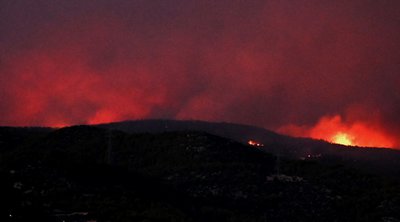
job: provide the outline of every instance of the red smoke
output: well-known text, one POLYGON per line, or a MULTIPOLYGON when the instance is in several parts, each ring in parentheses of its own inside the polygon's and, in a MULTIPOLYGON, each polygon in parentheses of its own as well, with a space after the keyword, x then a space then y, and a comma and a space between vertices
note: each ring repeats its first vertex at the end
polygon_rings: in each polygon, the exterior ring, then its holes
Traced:
POLYGON ((59 126, 83 123, 94 123, 143 118, 163 118, 196 119, 237 122, 277 129, 292 135, 308 136, 330 140, 339 132, 348 133, 355 145, 399 147, 400 121, 400 78, 398 74, 400 69, 400 36, 398 11, 400 7, 398 1, 363 1, 359 0, 341 1, 267 1, 263 0, 245 1, 206 1, 184 0, 160 1, 80 1, 21 0, 0 3, 0 34, 0 125, 44 125, 59 126))

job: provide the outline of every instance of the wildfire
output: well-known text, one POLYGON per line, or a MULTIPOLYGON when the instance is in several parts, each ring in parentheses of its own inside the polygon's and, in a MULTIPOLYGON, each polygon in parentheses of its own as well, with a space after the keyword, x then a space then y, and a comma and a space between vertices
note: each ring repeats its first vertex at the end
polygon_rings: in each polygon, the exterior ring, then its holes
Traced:
POLYGON ((349 135, 345 133, 341 132, 338 133, 332 137, 331 141, 335 143, 349 146, 354 145, 353 142, 353 138, 349 135))
POLYGON ((280 132, 294 136, 307 137, 324 140, 330 142, 350 146, 373 147, 383 147, 392 148, 395 146, 394 139, 384 133, 379 126, 365 122, 346 122, 338 115, 333 116, 326 116, 321 118, 316 125, 310 128, 308 127, 292 125, 283 127, 279 130, 280 132))
POLYGON ((261 147, 265 145, 263 144, 253 140, 249 140, 248 143, 248 144, 252 146, 261 147))

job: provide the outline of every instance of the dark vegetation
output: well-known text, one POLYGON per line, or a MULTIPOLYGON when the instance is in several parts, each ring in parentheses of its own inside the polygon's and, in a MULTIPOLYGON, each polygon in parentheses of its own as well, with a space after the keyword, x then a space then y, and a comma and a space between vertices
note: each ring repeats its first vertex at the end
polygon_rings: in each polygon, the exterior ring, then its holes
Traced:
MULTIPOLYGON (((351 166, 367 172, 373 172, 378 174, 382 174, 400 176, 400 151, 391 149, 376 148, 349 149, 349 147, 330 143, 320 140, 315 140, 307 138, 295 138, 278 134, 262 128, 246 125, 227 123, 223 122, 219 123, 200 121, 155 120, 140 120, 138 121, 129 121, 97 125, 100 127, 108 129, 118 130, 129 133, 154 133, 184 131, 191 130, 205 132, 244 143, 251 139, 263 143, 265 146, 261 148, 269 153, 282 155, 294 159, 309 159, 326 163, 332 161, 336 163, 339 161, 348 166, 351 166)), ((356 148, 362 147, 352 147, 356 148)))
MULTIPOLYGON (((211 127, 214 131, 192 127, 177 129, 161 121, 153 121, 151 130, 143 125, 139 130, 132 130, 135 122, 97 126, 76 126, 54 130, 46 128, 20 128, 0 127, 0 205, 0 221, 232 221, 400 221, 400 187, 396 170, 387 170, 392 162, 379 163, 380 158, 391 158, 394 162, 399 156, 396 151, 380 150, 363 150, 340 147, 324 142, 290 138, 257 128, 243 128, 235 124, 231 130, 227 124, 211 127), (254 138, 266 144, 262 149, 243 144, 249 138, 254 138), (226 135, 236 131, 238 138, 226 135), (217 130, 225 131, 225 139, 217 130), (327 153, 314 151, 321 151, 325 145, 327 153), (384 166, 377 170, 370 166, 384 166), (250 133, 259 132, 259 137, 250 133)), ((212 123, 197 122, 205 125, 212 123)))

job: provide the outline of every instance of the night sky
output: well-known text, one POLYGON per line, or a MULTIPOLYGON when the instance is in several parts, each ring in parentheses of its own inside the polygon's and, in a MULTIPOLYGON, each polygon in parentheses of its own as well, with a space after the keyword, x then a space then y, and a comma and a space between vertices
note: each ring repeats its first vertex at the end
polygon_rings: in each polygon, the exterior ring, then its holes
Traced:
POLYGON ((396 0, 170 0, 0 0, 0 125, 23 126, 43 125, 50 126, 62 126, 74 124, 88 124, 132 119, 165 118, 236 122, 259 126, 295 136, 305 136, 356 145, 371 146, 400 147, 400 1, 396 0))

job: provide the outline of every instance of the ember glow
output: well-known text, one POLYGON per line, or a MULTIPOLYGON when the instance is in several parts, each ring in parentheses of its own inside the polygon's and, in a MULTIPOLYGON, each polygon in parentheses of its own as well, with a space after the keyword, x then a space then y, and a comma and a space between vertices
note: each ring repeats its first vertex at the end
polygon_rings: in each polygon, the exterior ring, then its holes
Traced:
POLYGON ((400 147, 400 40, 399 18, 400 1, 369 1, 361 0, 335 1, 307 0, 290 1, 256 0, 221 0, 217 1, 199 0, 144 1, 108 0, 88 1, 20 0, 16 1, 0 1, 0 117, 0 125, 27 126, 38 125, 59 126, 151 118, 192 119, 233 122, 259 126, 293 135, 298 135, 361 146, 400 147), (342 118, 334 124, 335 116, 342 118))
POLYGON ((248 144, 252 146, 261 147, 265 145, 263 144, 253 140, 249 140, 248 143, 248 144))

